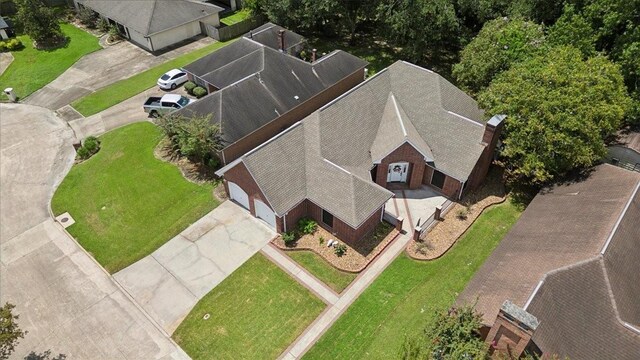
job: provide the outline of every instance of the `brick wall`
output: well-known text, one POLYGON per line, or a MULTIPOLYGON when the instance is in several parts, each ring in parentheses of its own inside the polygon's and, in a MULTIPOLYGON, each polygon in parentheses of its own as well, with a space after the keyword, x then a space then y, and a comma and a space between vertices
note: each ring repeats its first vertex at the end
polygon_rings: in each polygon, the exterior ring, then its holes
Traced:
POLYGON ((442 189, 439 189, 430 183, 434 170, 430 165, 425 165, 424 175, 422 179, 422 183, 435 189, 441 192, 448 197, 453 199, 457 199, 460 193, 461 183, 457 179, 450 177, 445 174, 445 179, 444 184, 442 189))
MULTIPOLYGON (((229 194, 228 181, 235 183, 243 189, 248 195, 250 208, 249 211, 254 216, 256 215, 255 208, 254 199, 259 199, 270 207, 271 206, 244 164, 242 162, 227 171, 224 175, 224 184, 227 194, 229 194)), ((276 226, 282 221, 277 218, 276 217, 276 226)), ((276 230, 280 231, 282 230, 278 229, 276 230)))
POLYGON ((322 91, 303 103, 292 109, 248 135, 223 149, 224 161, 227 164, 270 139, 295 123, 301 120, 326 104, 360 83, 364 80, 364 68, 361 68, 332 86, 322 91))
POLYGON ((330 228, 322 222, 322 208, 309 201, 307 206, 308 210, 308 216, 314 219, 317 223, 328 231, 332 233, 341 240, 348 244, 355 244, 374 229, 379 222, 380 222, 382 209, 380 209, 370 216, 359 228, 355 229, 334 216, 333 227, 330 228))
POLYGON ((309 201, 305 199, 299 204, 292 209, 284 216, 286 224, 285 231, 291 231, 295 229, 297 225, 298 220, 303 217, 307 216, 308 212, 308 207, 309 201))
POLYGON ((402 162, 410 162, 407 178, 407 184, 410 189, 415 189, 420 187, 422 182, 425 168, 424 156, 408 143, 405 143, 395 150, 381 161, 381 163, 377 165, 376 183, 381 186, 387 188, 387 176, 388 168, 391 163, 402 162))
POLYGON ((467 187, 464 191, 472 191, 481 185, 487 174, 494 157, 495 151, 504 123, 501 123, 496 129, 489 126, 486 126, 483 136, 483 141, 486 145, 478 161, 469 177, 467 187))

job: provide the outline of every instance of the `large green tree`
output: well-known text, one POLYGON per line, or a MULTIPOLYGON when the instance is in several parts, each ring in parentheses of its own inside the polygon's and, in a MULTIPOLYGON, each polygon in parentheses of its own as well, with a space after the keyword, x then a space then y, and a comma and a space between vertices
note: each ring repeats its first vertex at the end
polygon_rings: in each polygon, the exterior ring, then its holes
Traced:
POLYGON ((507 114, 503 138, 504 147, 501 153, 510 179, 528 185, 540 185, 568 174, 573 170, 590 167, 605 155, 605 139, 618 129, 630 102, 619 68, 602 55, 584 60, 582 53, 577 49, 569 46, 553 47, 547 52, 517 64, 499 75, 479 97, 479 103, 490 114, 507 114))
POLYGON ((440 359, 444 360, 471 359, 488 359, 488 347, 481 338, 479 330, 481 326, 481 317, 470 305, 460 308, 453 308, 447 311, 437 312, 434 319, 424 330, 421 336, 406 340, 400 352, 400 358, 404 360, 440 359))
POLYGON ((0 307, 0 359, 8 359, 13 352, 19 340, 24 337, 25 332, 20 329, 16 321, 18 320, 19 316, 13 314, 12 310, 16 307, 8 302, 4 306, 0 307))
POLYGON ((542 26, 519 18, 499 18, 486 23, 478 35, 462 50, 460 62, 453 66, 453 75, 459 84, 466 90, 472 93, 476 93, 487 87, 496 75, 507 69, 513 64, 528 58, 538 53, 545 44, 545 39, 542 26))
POLYGON ((59 43, 64 39, 57 17, 52 9, 45 6, 41 0, 15 0, 17 11, 17 16, 18 20, 22 26, 25 33, 40 46, 48 46, 59 43))
POLYGON ((595 55, 595 42, 596 38, 595 33, 587 19, 575 9, 574 5, 566 5, 562 15, 555 24, 548 29, 548 43, 553 46, 562 45, 570 45, 579 49, 586 56, 591 56, 595 55))

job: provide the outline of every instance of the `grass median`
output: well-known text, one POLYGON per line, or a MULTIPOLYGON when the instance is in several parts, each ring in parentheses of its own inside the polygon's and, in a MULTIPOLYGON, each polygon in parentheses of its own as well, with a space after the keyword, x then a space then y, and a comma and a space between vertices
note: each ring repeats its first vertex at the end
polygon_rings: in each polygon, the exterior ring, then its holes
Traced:
POLYGON ((356 278, 357 274, 340 271, 332 266, 320 256, 311 251, 305 250, 303 251, 288 251, 286 254, 308 271, 331 288, 338 293, 340 293, 356 278))
POLYGON ((235 39, 224 42, 216 42, 171 60, 126 79, 121 80, 74 101, 71 105, 85 117, 93 115, 113 106, 138 94, 156 85, 158 78, 166 72, 172 69, 182 67, 235 41, 235 39))

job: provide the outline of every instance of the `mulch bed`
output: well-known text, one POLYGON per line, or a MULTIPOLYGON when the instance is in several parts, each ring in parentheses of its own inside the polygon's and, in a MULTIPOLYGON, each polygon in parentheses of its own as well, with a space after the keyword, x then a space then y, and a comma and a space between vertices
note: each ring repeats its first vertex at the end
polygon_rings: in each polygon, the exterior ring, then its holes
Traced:
POLYGON ((280 249, 287 251, 313 251, 327 261, 335 268, 342 271, 354 273, 358 273, 365 269, 400 233, 390 224, 384 223, 377 230, 360 241, 357 248, 352 247, 342 241, 326 230, 320 227, 313 235, 304 235, 297 240, 294 246, 287 246, 280 236, 271 242, 280 249), (337 240, 342 244, 347 245, 347 251, 343 256, 339 257, 335 254, 335 248, 326 246, 330 239, 337 240))
POLYGON ((189 159, 174 152, 171 146, 171 142, 165 137, 159 142, 154 151, 154 156, 160 160, 168 162, 177 166, 185 179, 196 184, 202 184, 214 181, 218 179, 215 173, 212 169, 201 164, 192 162, 189 159))
POLYGON ((501 174, 497 172, 492 172, 487 178, 484 185, 477 190, 465 196, 461 201, 454 203, 443 217, 443 220, 439 222, 422 236, 419 242, 411 241, 408 245, 406 251, 409 256, 417 260, 432 260, 438 258, 448 251, 473 223, 485 209, 495 204, 503 202, 506 197, 505 189, 501 179, 501 174), (466 214, 466 217, 462 217, 461 214, 466 214))

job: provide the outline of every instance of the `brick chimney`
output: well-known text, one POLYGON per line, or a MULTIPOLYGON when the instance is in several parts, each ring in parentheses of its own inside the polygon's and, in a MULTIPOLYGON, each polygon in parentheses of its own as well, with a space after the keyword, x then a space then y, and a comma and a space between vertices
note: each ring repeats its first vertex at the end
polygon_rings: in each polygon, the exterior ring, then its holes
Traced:
POLYGON ((311 62, 315 62, 317 58, 317 49, 313 48, 311 54, 311 62))
POLYGON ((490 145, 494 148, 501 131, 504 124, 504 120, 506 117, 506 115, 495 115, 485 124, 485 128, 482 141, 482 145, 490 145))
POLYGON ((485 340, 490 345, 490 354, 494 355, 494 352, 501 352, 512 358, 518 359, 524 352, 531 340, 531 338, 539 323, 536 317, 530 314, 507 299, 501 307, 496 319, 485 340))
POLYGON ((284 29, 280 29, 277 33, 278 37, 279 50, 282 52, 284 52, 286 51, 285 44, 285 31, 284 29))

